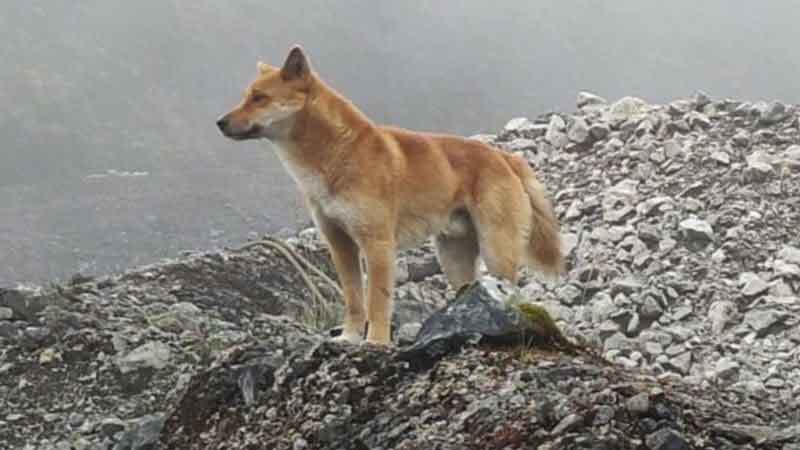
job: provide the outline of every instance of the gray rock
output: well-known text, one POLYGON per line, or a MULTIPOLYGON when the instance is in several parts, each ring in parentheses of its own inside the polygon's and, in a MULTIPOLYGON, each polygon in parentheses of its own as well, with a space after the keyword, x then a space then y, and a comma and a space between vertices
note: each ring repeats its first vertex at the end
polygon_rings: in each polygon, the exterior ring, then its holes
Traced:
POLYGON ((165 420, 162 416, 148 415, 135 420, 130 430, 125 433, 120 440, 114 447, 114 450, 158 450, 159 436, 164 425, 165 420))
POLYGON ((408 277, 408 281, 412 281, 416 282, 421 281, 431 276, 441 273, 441 269, 438 261, 434 254, 430 253, 428 253, 421 255, 409 255, 406 259, 408 277))
POLYGON ((590 134, 588 125, 584 119, 580 117, 575 117, 573 122, 568 131, 568 136, 571 141, 581 144, 585 143, 588 139, 590 134))
POLYGON ((744 314, 744 323, 756 332, 758 337, 763 337, 775 331, 775 327, 783 321, 784 317, 783 315, 773 310, 753 309, 744 314))
POLYGON ((396 339, 399 345, 408 345, 413 344, 422 326, 420 322, 408 322, 410 323, 405 323, 400 326, 396 333, 396 339))
POLYGON ((800 145, 792 145, 785 150, 783 154, 783 160, 787 166, 797 169, 800 168, 800 145))
POLYGON ((754 297, 763 294, 769 290, 769 284, 759 277, 754 274, 747 278, 745 283, 742 289, 742 294, 747 297, 754 297))
POLYGON ((773 389, 780 389, 785 387, 786 383, 784 379, 775 377, 771 377, 773 378, 770 378, 764 383, 765 387, 773 389))
POLYGON ((43 294, 41 288, 33 286, 20 286, 13 289, 4 289, 0 288, 0 306, 11 309, 16 319, 31 322, 36 320, 38 314, 47 306, 48 300, 43 294))
POLYGON ((578 93, 576 103, 577 108, 582 108, 586 106, 605 105, 607 104, 607 100, 601 97, 589 92, 582 91, 578 93))
POLYGON ((516 138, 511 141, 503 146, 505 148, 513 152, 521 152, 527 150, 537 150, 537 144, 535 140, 526 138, 516 138))
POLYGON ((663 428, 648 435, 645 440, 647 447, 652 450, 688 450, 690 449, 689 445, 682 435, 674 430, 667 428, 663 428))
POLYGON ((584 421, 584 416, 577 414, 571 414, 563 418, 551 431, 551 435, 558 436, 571 431, 582 425, 584 421))
POLYGON ((170 362, 172 358, 172 353, 169 347, 165 344, 159 341, 151 341, 136 348, 129 353, 121 357, 117 361, 117 365, 120 371, 124 374, 136 370, 144 368, 152 368, 157 370, 165 368, 170 362))
POLYGON ((638 117, 644 113, 647 107, 646 103, 644 100, 634 97, 627 96, 620 99, 612 104, 608 111, 607 120, 614 123, 620 123, 638 117))
POLYGON ((632 294, 642 289, 644 285, 636 278, 633 276, 626 276, 628 277, 614 279, 611 284, 611 294, 614 295, 618 293, 632 294))
POLYGON ((740 130, 731 138, 732 144, 738 147, 745 147, 749 146, 750 142, 750 134, 745 130, 740 130))
MULTIPOLYGON (((589 128, 589 132, 592 138, 596 140, 602 140, 609 136, 610 132, 610 127, 605 123, 596 123, 592 124, 589 128)), ((800 161, 800 157, 798 157, 798 161, 800 161)))
POLYGON ((406 358, 417 360, 428 361, 437 360, 440 356, 471 342, 499 343, 506 344, 544 340, 560 345, 565 344, 559 331, 548 327, 540 323, 533 323, 521 312, 517 305, 520 301, 518 289, 509 283, 489 276, 480 279, 464 290, 459 297, 442 309, 430 316, 422 325, 413 345, 405 351, 406 358))
POLYGON ((788 115, 787 108, 783 103, 777 102, 773 102, 767 105, 761 104, 757 106, 757 108, 760 114, 759 123, 763 125, 770 125, 778 123, 786 119, 788 115))
POLYGON ((734 303, 730 301, 724 300, 722 301, 717 301, 711 304, 708 311, 708 316, 711 322, 711 328, 713 333, 717 334, 721 333, 732 320, 736 313, 736 307, 734 303))
POLYGON ((668 368, 674 370, 683 375, 688 375, 692 364, 692 353, 687 351, 671 358, 668 363, 668 368))
POLYGON ((769 164, 764 162, 753 160, 748 160, 744 173, 745 179, 749 182, 763 182, 770 178, 774 172, 772 166, 769 164))
POLYGON ((713 241, 714 237, 714 233, 710 224, 706 221, 694 218, 689 218, 680 222, 679 227, 685 238, 691 241, 698 241, 700 242, 713 241))
POLYGON ((723 151, 716 151, 711 154, 711 158, 722 164, 727 165, 731 164, 730 163, 730 156, 727 152, 723 151))
POLYGON ((626 400, 626 407, 628 411, 632 414, 637 415, 645 415, 650 409, 650 399, 649 394, 645 392, 642 392, 638 394, 631 397, 626 400))
POLYGON ((552 115, 549 124, 547 131, 544 138, 554 147, 558 149, 564 148, 569 141, 568 135, 564 131, 566 128, 566 124, 562 118, 558 115, 552 115))
POLYGON ((530 130, 534 127, 534 124, 528 119, 524 117, 519 117, 510 120, 504 127, 504 131, 509 132, 514 132, 519 133, 530 130))
POLYGON ((715 364, 714 369, 714 375, 719 378, 726 380, 730 380, 735 378, 739 371, 740 366, 738 362, 729 357, 723 357, 718 360, 715 364))
POLYGON ((692 100, 684 99, 681 99, 670 102, 668 106, 669 113, 676 116, 682 116, 688 113, 693 110, 695 104, 692 100))
POLYGON ((595 426, 608 424, 614 418, 615 414, 615 410, 613 407, 606 405, 595 406, 595 411, 594 419, 593 423, 595 426))
POLYGON ((663 312, 663 309, 656 299, 650 296, 648 296, 640 308, 639 312, 643 319, 651 321, 656 320, 660 317, 663 312))
POLYGON ((664 353, 664 349, 662 345, 658 342, 650 341, 646 341, 643 346, 644 351, 652 357, 656 357, 664 353))
POLYGON ((691 111, 686 117, 687 122, 688 120, 689 126, 693 129, 700 129, 705 130, 711 127, 711 122, 707 116, 701 113, 695 111, 691 111))
POLYGON ((780 259, 788 263, 800 265, 800 250, 796 247, 789 245, 784 245, 782 249, 778 252, 776 256, 780 259))
POLYGON ((0 320, 9 320, 13 318, 13 310, 10 308, 4 307, 0 307, 0 320))
POLYGON ((607 319, 616 311, 616 307, 613 302, 610 296, 606 295, 602 295, 595 299, 590 303, 591 313, 591 318, 593 323, 600 323, 607 319))
POLYGON ((113 437, 117 433, 125 430, 125 423, 120 419, 116 417, 110 417, 102 420, 96 427, 102 436, 113 437))

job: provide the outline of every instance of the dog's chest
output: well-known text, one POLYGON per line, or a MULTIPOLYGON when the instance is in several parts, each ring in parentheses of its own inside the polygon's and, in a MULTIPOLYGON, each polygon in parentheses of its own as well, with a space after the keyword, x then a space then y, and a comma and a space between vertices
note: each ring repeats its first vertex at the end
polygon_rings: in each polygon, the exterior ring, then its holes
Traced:
POLYGON ((295 181, 312 207, 330 219, 335 219, 343 222, 348 223, 355 219, 355 207, 344 200, 331 193, 327 182, 322 174, 314 170, 303 166, 297 163, 287 155, 284 149, 279 148, 278 155, 290 175, 295 181))

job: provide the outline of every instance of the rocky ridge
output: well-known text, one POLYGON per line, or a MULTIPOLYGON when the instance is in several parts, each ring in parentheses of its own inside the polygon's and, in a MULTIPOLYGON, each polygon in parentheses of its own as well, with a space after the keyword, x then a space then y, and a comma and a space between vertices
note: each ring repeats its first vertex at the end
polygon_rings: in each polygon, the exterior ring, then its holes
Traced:
MULTIPOLYGON (((5 288, 0 295, 0 449, 302 448, 361 449, 460 449, 471 448, 604 449, 761 448, 789 450, 800 446, 800 237, 800 110, 792 105, 709 100, 704 94, 658 106, 630 96, 611 103, 593 94, 580 93, 575 112, 514 119, 497 135, 474 136, 527 157, 552 194, 563 229, 570 271, 564 279, 550 284, 529 273, 520 281, 519 294, 547 308, 567 337, 595 348, 607 361, 545 349, 513 350, 470 346, 441 354, 423 366, 410 361, 403 345, 390 350, 328 343, 324 332, 338 312, 337 291, 320 274, 308 272, 312 289, 280 247, 265 244, 221 252, 195 253, 116 275, 77 279, 65 286, 5 288), (330 303, 314 304, 316 288, 330 303)), ((411 343, 427 318, 456 297, 439 272, 432 249, 428 246, 402 256, 398 272, 396 340, 411 343)), ((335 277, 325 250, 313 229, 286 240, 292 252, 304 256, 329 277, 335 277)))

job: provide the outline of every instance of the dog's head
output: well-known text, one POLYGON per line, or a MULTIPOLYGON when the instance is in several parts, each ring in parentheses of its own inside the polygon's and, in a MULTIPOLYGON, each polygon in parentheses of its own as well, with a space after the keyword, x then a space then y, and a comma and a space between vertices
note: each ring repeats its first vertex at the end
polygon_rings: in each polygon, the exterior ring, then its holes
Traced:
POLYGON ((287 136, 291 129, 297 113, 305 107, 312 78, 310 63, 308 58, 300 46, 295 46, 290 51, 282 67, 278 68, 261 62, 258 63, 258 76, 247 88, 240 104, 217 121, 217 126, 226 137, 236 140, 257 139, 279 139, 287 136))

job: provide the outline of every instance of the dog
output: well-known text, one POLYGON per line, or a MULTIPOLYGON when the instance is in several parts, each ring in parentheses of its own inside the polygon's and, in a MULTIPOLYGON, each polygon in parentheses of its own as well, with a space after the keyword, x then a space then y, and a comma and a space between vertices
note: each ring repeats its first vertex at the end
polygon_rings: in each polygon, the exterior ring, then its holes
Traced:
POLYGON ((345 309, 342 334, 337 339, 360 343, 366 333, 367 342, 390 345, 395 256, 398 251, 414 247, 433 236, 440 265, 450 284, 457 289, 476 280, 479 257, 491 274, 516 283, 519 269, 525 265, 555 277, 565 270, 558 223, 545 190, 525 160, 478 141, 452 135, 418 132, 373 123, 364 113, 320 78, 302 47, 294 45, 279 68, 259 61, 257 78, 247 87, 241 102, 216 122, 223 135, 234 140, 267 139, 303 194, 312 219, 328 245, 343 293, 345 309), (362 285, 362 254, 367 274, 366 293, 362 285))

